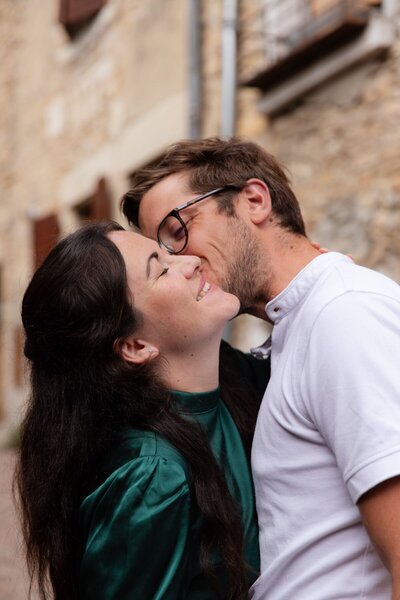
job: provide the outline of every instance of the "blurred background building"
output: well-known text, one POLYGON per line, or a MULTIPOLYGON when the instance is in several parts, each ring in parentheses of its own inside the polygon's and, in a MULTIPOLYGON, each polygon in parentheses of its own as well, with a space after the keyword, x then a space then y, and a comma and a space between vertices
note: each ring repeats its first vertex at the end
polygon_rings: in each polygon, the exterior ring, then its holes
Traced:
MULTIPOLYGON (((29 277, 57 239, 87 219, 113 218, 123 223, 118 204, 135 170, 158 156, 169 144, 181 138, 236 134, 250 138, 281 158, 288 166, 306 218, 309 237, 332 249, 351 253, 357 262, 381 271, 400 282, 400 0, 61 0, 0 0, 0 441, 19 420, 26 391, 20 319, 20 301, 29 277)), ((256 335, 260 342, 265 331, 252 321, 242 319, 231 330, 232 341, 247 349, 256 335)))

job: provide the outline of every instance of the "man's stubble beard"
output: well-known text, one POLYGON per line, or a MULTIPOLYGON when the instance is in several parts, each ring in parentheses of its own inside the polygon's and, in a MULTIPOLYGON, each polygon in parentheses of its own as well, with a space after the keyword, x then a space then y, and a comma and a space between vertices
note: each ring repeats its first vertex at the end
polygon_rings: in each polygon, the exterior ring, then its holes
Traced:
POLYGON ((256 307, 262 303, 266 304, 269 296, 268 291, 271 279, 271 267, 259 241, 252 233, 248 225, 236 215, 230 218, 230 244, 231 248, 230 259, 227 263, 224 280, 222 284, 223 289, 237 296, 240 301, 240 313, 254 313, 256 307))

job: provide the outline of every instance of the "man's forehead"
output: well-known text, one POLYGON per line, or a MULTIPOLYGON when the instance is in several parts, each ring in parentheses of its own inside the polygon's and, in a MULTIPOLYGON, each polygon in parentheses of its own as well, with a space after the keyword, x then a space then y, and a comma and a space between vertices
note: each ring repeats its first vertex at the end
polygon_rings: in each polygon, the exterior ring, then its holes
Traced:
POLYGON ((170 211, 181 203, 185 201, 190 193, 189 176, 187 172, 182 172, 170 175, 164 178, 149 189, 142 197, 139 208, 139 226, 143 233, 151 237, 155 237, 156 232, 158 225, 161 221, 170 211))

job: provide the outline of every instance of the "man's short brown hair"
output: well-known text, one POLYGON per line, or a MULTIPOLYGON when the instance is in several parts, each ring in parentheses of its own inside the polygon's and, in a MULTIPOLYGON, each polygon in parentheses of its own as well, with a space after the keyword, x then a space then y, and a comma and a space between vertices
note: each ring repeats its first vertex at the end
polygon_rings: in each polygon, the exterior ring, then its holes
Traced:
MULTIPOLYGON (((292 190, 283 166, 270 154, 255 143, 238 138, 224 140, 216 137, 197 140, 182 140, 170 146, 163 155, 134 174, 132 182, 132 189, 125 194, 121 201, 122 211, 130 223, 138 227, 139 208, 142 197, 156 184, 169 175, 184 172, 188 174, 190 187, 193 192, 201 194, 216 188, 231 184, 241 189, 250 178, 258 178, 268 186, 271 198, 273 212, 281 227, 305 236, 305 228, 298 202, 292 190)), ((228 193, 215 198, 222 210, 232 215, 234 211, 233 200, 236 194, 228 193)))

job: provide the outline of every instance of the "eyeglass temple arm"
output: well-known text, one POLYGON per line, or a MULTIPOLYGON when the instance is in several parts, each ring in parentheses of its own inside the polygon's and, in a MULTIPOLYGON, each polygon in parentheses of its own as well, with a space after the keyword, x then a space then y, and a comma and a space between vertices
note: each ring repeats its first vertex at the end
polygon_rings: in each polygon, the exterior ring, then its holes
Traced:
POLYGON ((225 187, 218 188, 206 193, 207 194, 201 195, 201 196, 188 201, 184 204, 180 205, 171 211, 171 213, 174 212, 179 211, 200 201, 221 191, 225 189, 228 186, 223 186, 225 187))

